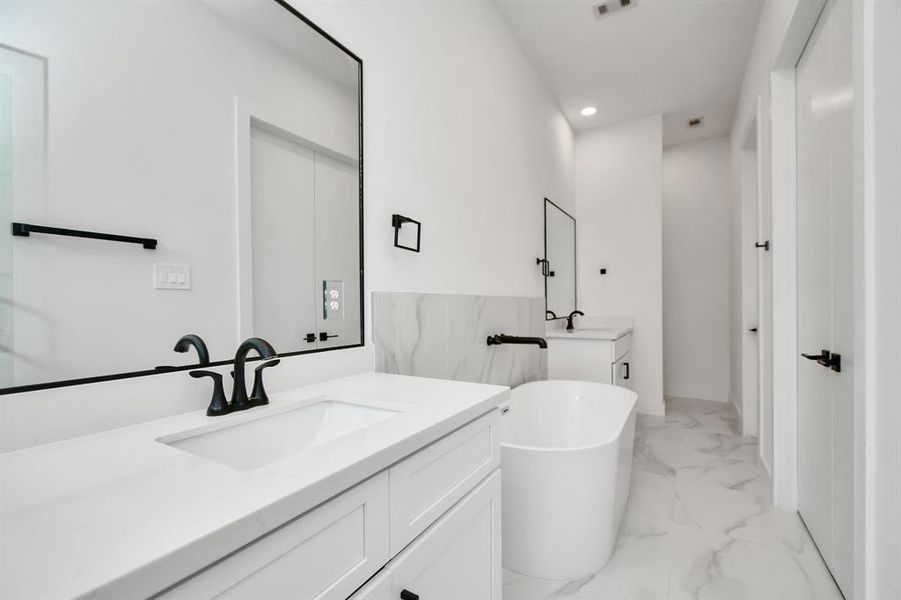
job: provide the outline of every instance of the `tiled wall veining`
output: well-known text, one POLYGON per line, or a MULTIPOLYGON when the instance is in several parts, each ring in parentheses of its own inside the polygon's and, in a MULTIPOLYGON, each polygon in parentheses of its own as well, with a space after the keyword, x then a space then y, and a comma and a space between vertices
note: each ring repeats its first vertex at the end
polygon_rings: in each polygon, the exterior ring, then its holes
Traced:
POLYGON ((514 335, 543 337, 545 328, 543 298, 385 292, 372 292, 372 330, 377 371, 400 374, 514 386, 530 381, 545 379, 547 372, 546 351, 532 345, 487 346, 487 336, 499 333, 514 335))

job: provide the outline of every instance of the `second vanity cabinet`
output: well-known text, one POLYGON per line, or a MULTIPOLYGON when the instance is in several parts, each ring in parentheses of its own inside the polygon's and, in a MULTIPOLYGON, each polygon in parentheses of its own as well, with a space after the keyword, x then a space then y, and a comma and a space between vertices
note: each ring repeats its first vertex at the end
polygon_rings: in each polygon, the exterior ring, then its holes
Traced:
POLYGON ((501 598, 499 412, 494 410, 442 438, 192 576, 159 596, 168 599, 228 598, 238 600, 265 599, 329 600, 360 599, 399 599, 403 590, 429 600, 465 598, 492 600, 501 598))
POLYGON ((614 329, 581 329, 569 334, 564 330, 551 330, 546 335, 548 346, 548 378, 554 380, 576 380, 611 384, 628 388, 632 387, 635 368, 632 362, 632 328, 614 329))

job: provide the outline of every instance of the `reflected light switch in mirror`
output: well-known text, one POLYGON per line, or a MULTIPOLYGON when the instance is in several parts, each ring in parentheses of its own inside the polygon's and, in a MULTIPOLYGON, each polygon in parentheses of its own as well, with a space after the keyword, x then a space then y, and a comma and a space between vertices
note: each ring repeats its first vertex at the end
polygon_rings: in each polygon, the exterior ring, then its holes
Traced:
POLYGON ((181 290, 190 290, 191 284, 190 265, 153 264, 153 288, 158 289, 181 290))
POLYGON ((340 280, 323 280, 323 319, 340 320, 344 319, 344 304, 343 300, 344 292, 344 282, 340 280))

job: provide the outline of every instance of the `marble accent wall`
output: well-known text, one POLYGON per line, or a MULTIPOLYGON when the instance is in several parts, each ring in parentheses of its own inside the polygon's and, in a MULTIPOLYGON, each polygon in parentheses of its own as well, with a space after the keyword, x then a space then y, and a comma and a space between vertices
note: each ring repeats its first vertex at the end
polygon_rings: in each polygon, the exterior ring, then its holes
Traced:
POLYGON ((525 336, 544 337, 544 298, 482 296, 386 292, 372 292, 372 333, 375 351, 375 369, 382 372, 513 386, 530 381, 547 379, 547 351, 531 345, 517 345, 487 346, 487 336, 499 333, 525 336))

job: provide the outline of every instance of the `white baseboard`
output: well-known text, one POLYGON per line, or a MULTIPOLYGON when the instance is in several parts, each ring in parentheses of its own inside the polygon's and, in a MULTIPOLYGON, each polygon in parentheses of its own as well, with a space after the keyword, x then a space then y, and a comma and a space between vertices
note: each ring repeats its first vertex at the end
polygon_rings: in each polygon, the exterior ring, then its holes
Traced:
POLYGON ((719 391, 705 386, 697 386, 674 384, 665 384, 665 397, 669 397, 694 399, 723 402, 729 402, 729 397, 728 392, 719 391))

